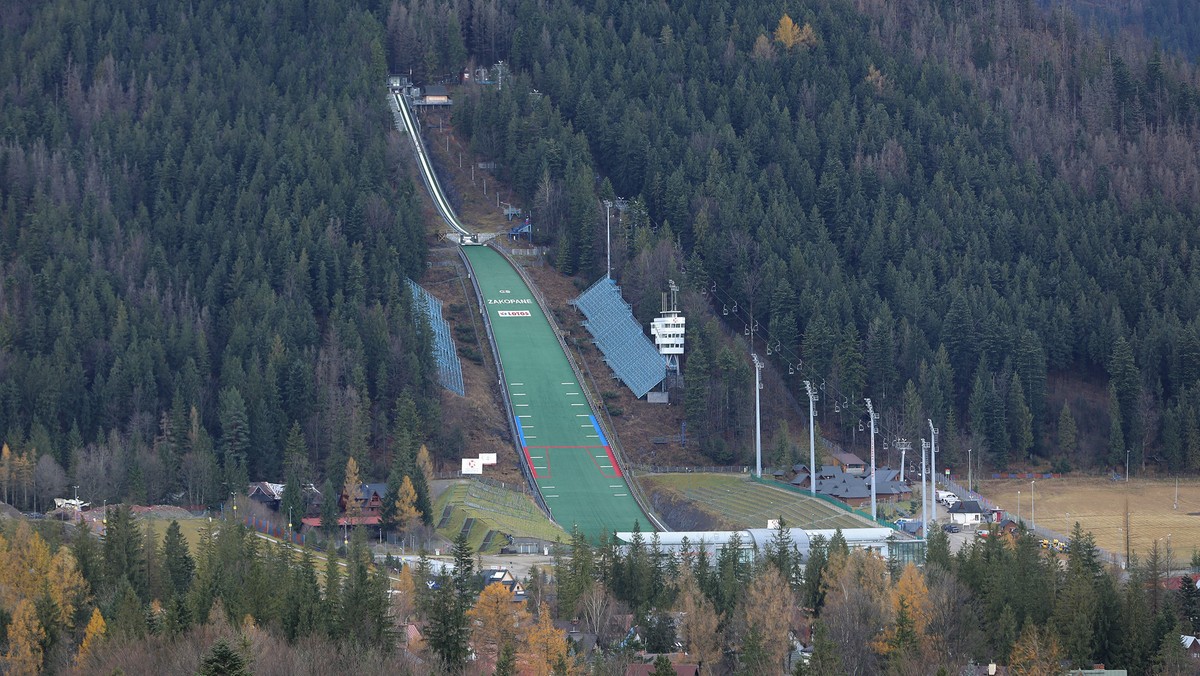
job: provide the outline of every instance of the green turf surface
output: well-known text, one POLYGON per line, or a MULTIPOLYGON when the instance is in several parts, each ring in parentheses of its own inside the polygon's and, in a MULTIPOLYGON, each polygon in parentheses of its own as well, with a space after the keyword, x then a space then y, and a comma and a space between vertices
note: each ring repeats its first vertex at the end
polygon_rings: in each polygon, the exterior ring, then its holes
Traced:
POLYGON ((822 500, 755 483, 739 474, 688 474, 643 475, 640 479, 644 484, 675 490, 703 510, 726 519, 738 528, 766 528, 768 519, 784 518, 789 527, 799 527, 808 529, 861 528, 877 527, 866 518, 839 508, 822 500))
POLYGON ((631 530, 637 521, 645 533, 654 529, 637 505, 594 419, 594 415, 552 328, 520 276, 499 253, 485 246, 468 246, 463 248, 474 269, 503 367, 511 403, 518 420, 525 455, 553 519, 568 531, 576 525, 593 540, 604 532, 631 530))

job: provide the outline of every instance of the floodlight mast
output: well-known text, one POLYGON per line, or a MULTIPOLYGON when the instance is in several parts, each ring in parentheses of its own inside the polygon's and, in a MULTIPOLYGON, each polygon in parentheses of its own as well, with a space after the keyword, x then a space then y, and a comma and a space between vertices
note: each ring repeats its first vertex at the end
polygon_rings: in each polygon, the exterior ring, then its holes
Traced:
POLYGON ((924 537, 929 538, 928 528, 929 520, 929 492, 927 488, 927 471, 926 458, 929 447, 929 443, 926 439, 921 439, 922 457, 921 461, 922 511, 922 528, 924 533, 924 537))
POLYGON ((611 200, 605 199, 603 203, 606 209, 606 278, 611 279, 611 228, 610 224, 611 208, 613 204, 611 200))
POLYGON ((807 380, 804 382, 809 399, 810 419, 810 463, 809 467, 810 477, 810 492, 814 497, 816 496, 815 443, 815 403, 818 398, 811 381, 807 380))
POLYGON ((761 416, 760 401, 761 379, 761 371, 764 365, 756 353, 752 353, 752 357, 755 369, 755 394, 756 428, 755 435, 756 457, 756 476, 761 479, 762 472, 761 443, 761 416))
POLYGON ((871 434, 870 447, 871 494, 871 516, 873 520, 877 519, 877 481, 875 442, 876 428, 875 423, 876 419, 871 400, 866 397, 865 401, 870 419, 870 430, 871 434))
POLYGON ((936 469, 936 454, 938 429, 934 427, 931 419, 927 419, 931 431, 930 454, 931 476, 931 489, 933 490, 935 497, 931 507, 932 515, 932 520, 936 521, 937 517, 936 482, 937 478, 936 469))

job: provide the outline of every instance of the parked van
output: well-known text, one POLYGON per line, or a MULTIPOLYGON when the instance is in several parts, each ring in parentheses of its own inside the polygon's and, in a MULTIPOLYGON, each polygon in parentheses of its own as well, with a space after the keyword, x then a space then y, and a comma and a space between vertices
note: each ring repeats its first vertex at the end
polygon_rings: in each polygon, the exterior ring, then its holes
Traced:
POLYGON ((936 493, 936 500, 940 503, 950 506, 960 501, 959 497, 952 491, 937 490, 936 493))

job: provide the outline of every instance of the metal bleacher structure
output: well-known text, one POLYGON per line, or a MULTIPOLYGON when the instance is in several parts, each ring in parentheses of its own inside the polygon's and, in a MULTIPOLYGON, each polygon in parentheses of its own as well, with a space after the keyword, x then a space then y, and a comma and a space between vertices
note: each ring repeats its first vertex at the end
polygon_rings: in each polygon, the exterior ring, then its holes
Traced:
POLYGON ((666 361, 643 331, 641 325, 633 316, 631 306, 625 302, 620 293, 620 287, 610 278, 606 276, 597 281, 572 302, 587 318, 583 323, 589 332, 617 377, 640 399, 666 378, 666 361))
POLYGON ((413 297, 415 307, 427 316, 434 338, 433 352, 437 365, 439 382, 445 387, 460 396, 466 396, 461 365, 451 334, 449 325, 443 317, 441 309, 441 302, 411 280, 406 280, 413 297))

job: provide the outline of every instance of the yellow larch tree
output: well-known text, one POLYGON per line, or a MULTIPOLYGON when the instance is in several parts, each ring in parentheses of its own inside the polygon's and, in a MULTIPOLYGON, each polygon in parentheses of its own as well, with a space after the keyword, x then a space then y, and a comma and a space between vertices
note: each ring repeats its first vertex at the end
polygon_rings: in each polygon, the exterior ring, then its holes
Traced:
POLYGON ((1049 629, 1043 631, 1031 622, 1027 622, 1019 637, 1012 647, 1009 663, 1009 673, 1015 676, 1052 676, 1061 672, 1060 660, 1061 653, 1055 633, 1049 629))
POLYGON ((10 447, 5 442, 0 450, 0 486, 2 486, 2 495, 0 499, 7 503, 10 502, 10 493, 9 489, 12 479, 12 453, 10 447))
POLYGON ((361 513, 361 507, 359 503, 359 498, 362 492, 360 475, 358 465, 354 457, 349 457, 346 464, 345 479, 342 493, 346 496, 345 513, 347 517, 358 517, 361 513))
POLYGON ((409 565, 404 565, 401 569, 393 586, 392 605, 394 617, 402 627, 407 624, 415 607, 415 586, 409 565))
POLYGON ((534 676, 550 676, 561 673, 557 668, 560 664, 566 664, 568 674, 574 674, 578 671, 568 654, 568 648, 564 632, 553 626, 548 606, 541 604, 539 611, 539 621, 528 630, 524 645, 520 651, 519 656, 524 668, 522 673, 534 676))
POLYGON ((434 469, 430 453, 425 444, 421 444, 417 455, 416 462, 418 469, 424 476, 426 486, 432 486, 434 481, 434 469))
POLYGON ((13 609, 21 599, 34 599, 39 594, 50 564, 50 554, 44 540, 30 528, 28 522, 22 521, 6 547, 0 538, 0 607, 13 609))
POLYGON ((49 596, 55 603, 59 625, 69 628, 74 628, 74 615, 81 604, 86 602, 89 595, 89 586, 78 569, 75 557, 67 547, 60 547, 50 563, 46 579, 49 596))
POLYGON ((515 603, 511 591, 500 583, 494 583, 487 586, 480 595, 475 605, 466 613, 472 625, 472 634, 473 644, 477 653, 498 656, 506 644, 516 645, 529 622, 530 616, 523 603, 515 603))
POLYGON ((926 633, 934 611, 924 577, 910 562, 890 591, 888 598, 891 623, 879 636, 873 645, 874 649, 881 654, 890 654, 895 647, 898 634, 901 630, 899 620, 902 612, 909 619, 904 631, 910 631, 918 646, 927 646, 926 633))
POLYGON ((929 595, 929 591, 924 577, 913 564, 909 563, 904 570, 891 593, 890 600, 893 614, 898 613, 903 599, 907 603, 907 612, 913 623, 913 628, 918 635, 923 637, 927 631, 933 610, 929 595))
POLYGON ((76 665, 80 667, 85 666, 90 655, 95 648, 105 637, 107 628, 99 608, 94 608, 90 619, 85 630, 85 634, 75 659, 76 665))
POLYGON ((775 566, 766 566, 753 579, 746 595, 744 606, 746 633, 757 631, 763 648, 769 657, 771 664, 782 669, 784 656, 788 648, 789 610, 793 605, 789 585, 775 566))
POLYGON ((36 610, 32 601, 28 599, 22 599, 17 605, 8 628, 8 649, 4 656, 4 672, 10 676, 35 676, 40 673, 43 659, 42 643, 46 636, 45 632, 37 617, 36 610))
POLYGON ((417 496, 412 481, 408 476, 404 476, 395 502, 395 519, 397 531, 406 532, 409 527, 420 521, 421 514, 416 506, 417 496))
POLYGON ((698 660, 703 669, 712 670, 720 663, 722 652, 722 642, 719 630, 719 618, 713 605, 699 587, 694 575, 689 567, 684 566, 675 609, 682 614, 679 629, 680 637, 688 653, 698 660))
POLYGON ((780 43, 786 49, 790 51, 798 44, 801 32, 800 29, 789 15, 785 13, 779 21, 774 35, 776 41, 780 43))

